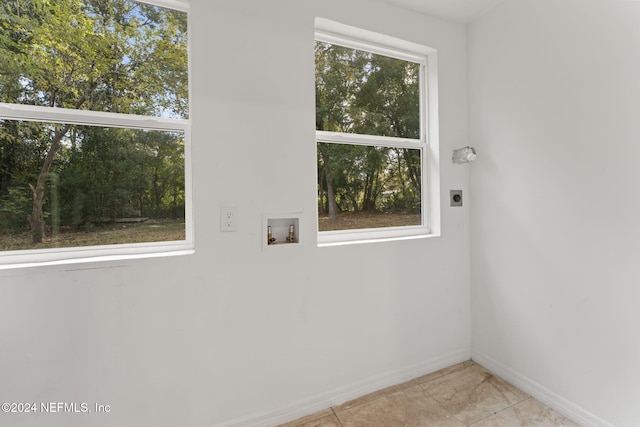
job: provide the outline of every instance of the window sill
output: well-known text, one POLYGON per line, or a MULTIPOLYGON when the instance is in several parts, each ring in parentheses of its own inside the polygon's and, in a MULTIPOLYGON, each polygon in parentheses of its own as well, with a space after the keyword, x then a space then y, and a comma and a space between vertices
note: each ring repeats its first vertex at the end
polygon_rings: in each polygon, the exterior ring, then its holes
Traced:
POLYGON ((441 236, 423 227, 401 230, 386 230, 382 231, 362 230, 354 230, 331 232, 320 232, 318 236, 318 247, 326 247, 363 244, 400 241, 432 238, 441 236))
POLYGON ((189 255, 195 252, 192 244, 180 242, 167 242, 163 243, 129 245, 117 245, 101 247, 90 247, 8 252, 0 253, 0 270, 18 269, 36 267, 76 264, 111 261, 189 255))

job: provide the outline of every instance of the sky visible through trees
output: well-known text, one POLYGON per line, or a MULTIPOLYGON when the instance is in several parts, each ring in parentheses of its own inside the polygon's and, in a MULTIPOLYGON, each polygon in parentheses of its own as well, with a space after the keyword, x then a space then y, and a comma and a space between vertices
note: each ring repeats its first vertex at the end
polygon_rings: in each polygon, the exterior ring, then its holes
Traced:
MULTIPOLYGON (((187 13, 127 0, 8 0, 0 3, 0 102, 5 103, 111 113, 181 119, 188 119, 187 13)), ((107 126, 80 125, 47 120, 46 112, 31 119, 18 120, 0 117, 0 237, 28 232, 35 249, 50 236, 65 230, 87 229, 127 218, 185 221, 185 181, 184 176, 185 136, 181 131, 141 129, 117 123, 107 126)), ((165 238, 159 233, 153 240, 175 239, 175 235, 165 238)), ((85 116, 77 122, 90 123, 85 116)), ((89 244, 101 244, 99 240, 89 244)))

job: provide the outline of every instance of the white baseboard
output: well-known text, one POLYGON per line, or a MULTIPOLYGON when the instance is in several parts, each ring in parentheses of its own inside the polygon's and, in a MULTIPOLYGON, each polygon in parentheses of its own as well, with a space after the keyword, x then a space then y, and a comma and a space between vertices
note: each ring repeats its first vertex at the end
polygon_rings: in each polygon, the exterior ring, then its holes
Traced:
POLYGON ((472 353, 471 357, 473 361, 525 392, 546 405, 552 408, 582 426, 587 427, 614 427, 613 425, 591 413, 581 407, 557 394, 507 366, 476 349, 472 349, 472 353))
POLYGON ((211 427, 271 427, 321 411, 375 391, 410 380, 470 359, 472 354, 469 349, 451 353, 425 362, 376 376, 308 398, 294 402, 284 407, 260 413, 256 413, 217 424, 211 427))

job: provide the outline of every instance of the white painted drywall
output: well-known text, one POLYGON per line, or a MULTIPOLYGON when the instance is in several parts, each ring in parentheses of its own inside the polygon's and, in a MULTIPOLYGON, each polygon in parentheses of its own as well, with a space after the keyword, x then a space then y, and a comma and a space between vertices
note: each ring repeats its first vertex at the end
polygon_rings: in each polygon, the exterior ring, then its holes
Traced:
POLYGON ((480 154, 471 171, 472 225, 472 320, 473 349, 617 427, 640 426, 640 309, 640 275, 637 268, 640 257, 640 101, 640 2, 621 0, 509 0, 469 27, 470 138, 480 154))
POLYGON ((471 23, 487 12, 495 7, 504 0, 386 0, 392 3, 413 10, 433 16, 439 17, 443 19, 461 23, 471 23))
POLYGON ((110 404, 109 414, 0 414, 0 426, 107 426, 206 427, 246 419, 343 391, 419 367, 449 362, 470 353, 469 260, 469 209, 447 207, 449 188, 468 190, 468 167, 453 166, 448 159, 453 149, 467 145, 466 28, 366 0, 289 1, 285 0, 192 1, 193 165, 196 254, 192 256, 0 271, 0 402, 80 402, 110 404), (315 172, 313 54, 314 17, 325 17, 439 49, 441 142, 442 236, 438 238, 318 249, 315 244, 315 172), (262 213, 304 212, 300 247, 262 248, 262 213), (223 207, 237 207, 237 233, 219 233, 219 209, 223 207))

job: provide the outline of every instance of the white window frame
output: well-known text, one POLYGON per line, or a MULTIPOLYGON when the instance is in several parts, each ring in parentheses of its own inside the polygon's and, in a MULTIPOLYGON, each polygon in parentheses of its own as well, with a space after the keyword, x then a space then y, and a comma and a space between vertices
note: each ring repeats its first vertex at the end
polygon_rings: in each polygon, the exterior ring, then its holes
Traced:
MULTIPOLYGON (((185 213, 185 240, 177 241, 68 247, 45 249, 34 249, 10 251, 0 251, 0 270, 7 269, 49 265, 70 264, 98 261, 113 261, 129 259, 183 255, 194 253, 194 236, 192 194, 191 161, 191 108, 188 119, 180 119, 85 110, 6 103, 0 103, 0 119, 15 120, 119 128, 180 132, 184 135, 185 213)), ((133 0, 135 1, 187 13, 187 37, 189 104, 191 106, 192 91, 190 43, 191 37, 190 1, 186 0, 133 0)))
POLYGON ((318 246, 327 246, 430 237, 440 235, 440 208, 438 136, 437 51, 432 48, 322 18, 315 18, 315 40, 381 55, 419 64, 420 68, 420 139, 414 139, 320 131, 316 131, 316 148, 318 142, 342 144, 419 149, 421 153, 421 207, 422 225, 363 229, 327 231, 318 231, 318 246))

